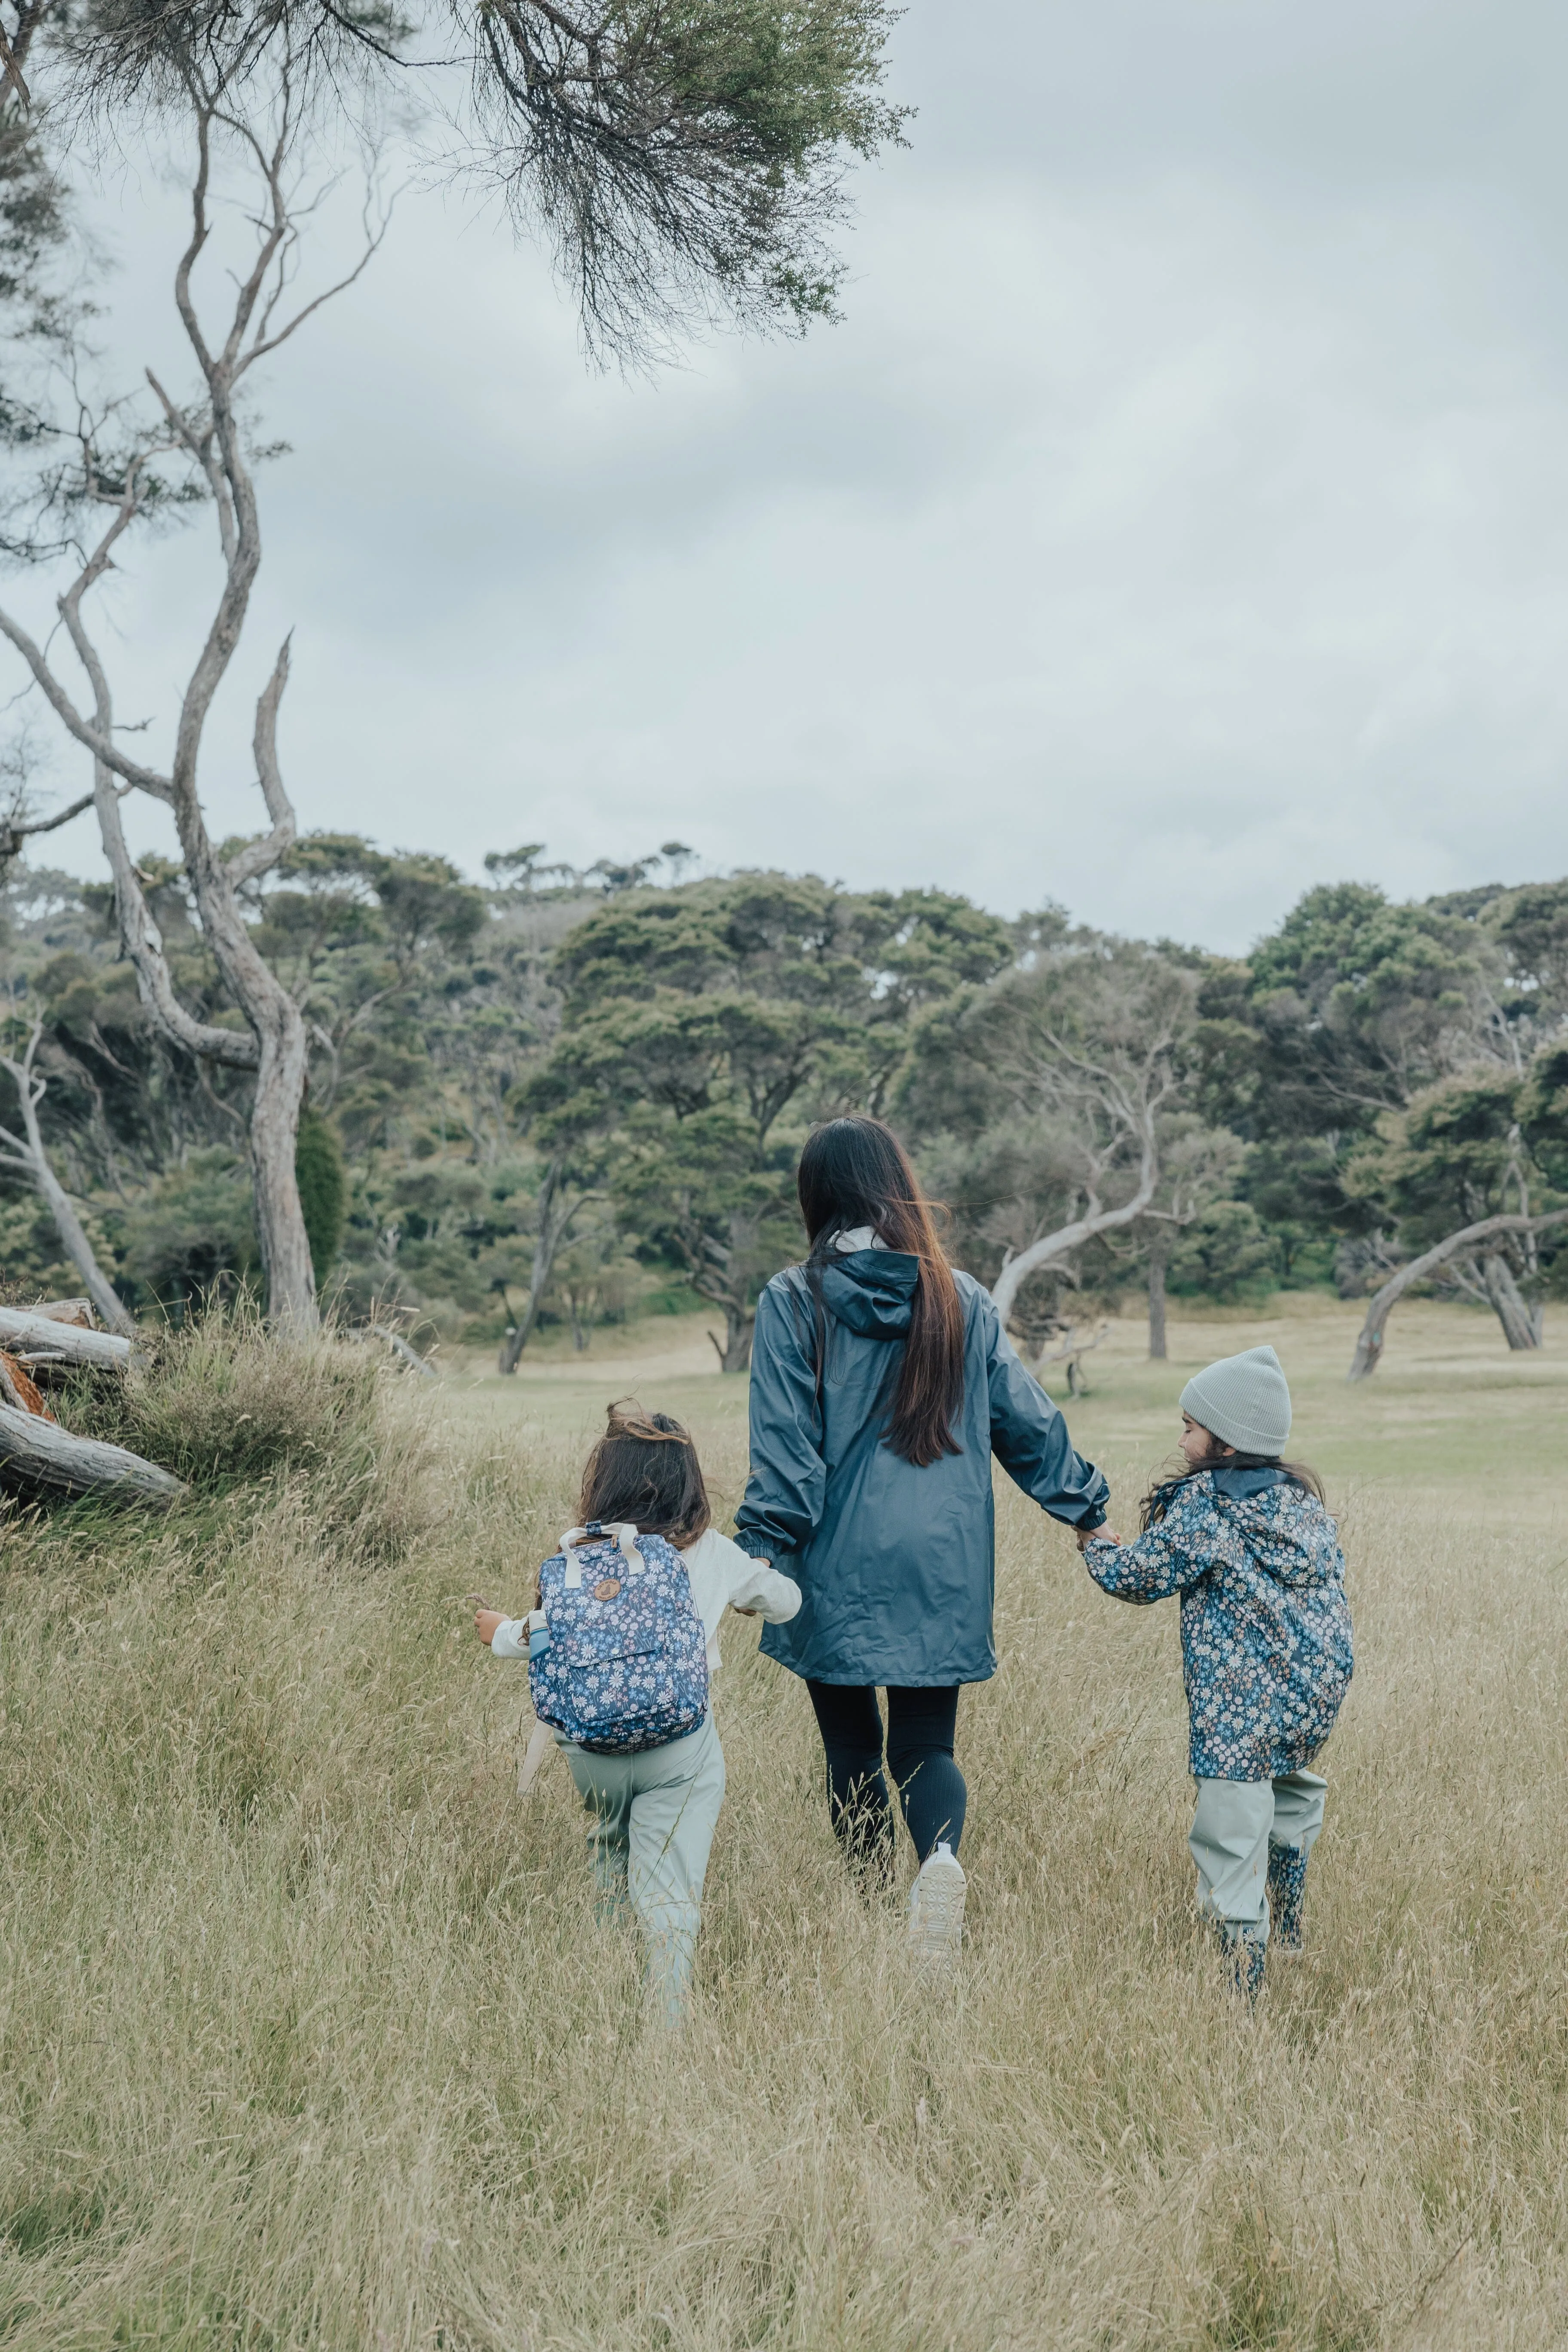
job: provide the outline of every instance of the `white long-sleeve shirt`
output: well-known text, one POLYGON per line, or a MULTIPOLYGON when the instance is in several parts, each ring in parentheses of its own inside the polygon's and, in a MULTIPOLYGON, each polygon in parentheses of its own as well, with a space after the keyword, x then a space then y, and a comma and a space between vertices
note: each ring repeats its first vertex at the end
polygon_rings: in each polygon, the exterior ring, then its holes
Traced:
MULTIPOLYGON (((707 1640, 707 1658, 710 1676, 721 1664, 717 1631, 727 1606, 755 1612, 771 1623, 787 1622, 798 1612, 802 1602, 801 1591, 793 1579, 746 1554, 731 1539, 710 1528, 690 1546, 679 1548, 707 1640)), ((501 1621, 490 1642, 493 1654, 505 1658, 528 1656, 528 1622, 526 1618, 501 1621)))

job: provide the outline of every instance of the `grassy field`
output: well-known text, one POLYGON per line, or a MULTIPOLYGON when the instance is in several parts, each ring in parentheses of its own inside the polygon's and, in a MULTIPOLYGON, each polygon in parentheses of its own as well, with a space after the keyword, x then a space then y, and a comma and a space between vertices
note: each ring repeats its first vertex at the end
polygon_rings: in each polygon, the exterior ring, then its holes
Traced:
POLYGON ((1323 1469, 1342 1517, 1358 1631, 1358 1678, 1328 1758, 1331 1809, 1310 1881, 1307 1956, 1274 1973, 1256 2014, 1228 2000, 1190 1910, 1184 1736, 1174 1610, 1125 1611, 1094 1592, 1064 1535, 1001 1486, 997 1678, 964 1697, 960 1754, 971 1779, 969 1944, 959 1985, 938 1994, 910 1978, 897 1904, 867 1908, 845 1888, 821 1804, 805 1696, 732 1622, 717 1698, 731 1780, 710 1881, 695 2024, 672 2041, 644 2030, 632 1942, 594 1929, 578 1810, 557 1759, 518 1801, 525 1678, 478 1649, 461 1596, 513 1599, 570 1516, 582 1446, 609 1397, 628 1391, 690 1416, 727 1501, 744 1479, 744 1386, 706 1370, 700 1325, 658 1327, 619 1357, 537 1359, 507 1384, 457 1370, 438 1392, 328 1352, 301 1367, 253 1340, 174 1357, 116 1424, 199 1481, 195 1497, 161 1523, 79 1514, 6 1523, 0 1611, 0 2344, 40 2352, 116 2346, 405 2352, 731 2351, 992 2352, 992 2347, 1550 2347, 1568 2340, 1568 1887, 1564 1882, 1568 1349, 1510 1360, 1490 1319, 1427 1306, 1401 1309, 1377 1379, 1345 1388, 1354 1310, 1290 1300, 1268 1320, 1176 1324, 1167 1367, 1142 1361, 1136 1325, 1115 1328, 1071 1422, 1128 1503, 1166 1451, 1186 1370, 1261 1337, 1280 1347, 1298 1397, 1297 1448, 1323 1469))
MULTIPOLYGON (((1539 1355, 1510 1356, 1492 1316, 1417 1300, 1396 1310, 1384 1369, 1353 1388, 1344 1381, 1363 1311, 1316 1294, 1281 1294, 1262 1316, 1171 1319, 1166 1364, 1150 1363, 1142 1320, 1116 1320, 1085 1366, 1089 1393, 1072 1401, 1055 1369, 1079 1450, 1113 1469, 1125 1492, 1137 1495, 1180 1431, 1175 1400, 1187 1376, 1219 1353, 1267 1341, 1278 1349, 1291 1378, 1296 1419, 1291 1444, 1331 1478, 1340 1496, 1408 1493, 1413 1499, 1441 1495, 1446 1509, 1468 1517, 1491 1516, 1500 1500, 1509 1526, 1568 1521, 1568 1317, 1558 1316, 1539 1355)), ((627 1344, 601 1332, 596 1349, 578 1356, 559 1346, 526 1359, 514 1380, 498 1379, 481 1358, 453 1366, 449 1386, 473 1421, 536 1442, 564 1438, 585 1447, 598 1431, 607 1401, 631 1391, 685 1417, 720 1459, 745 1431, 746 1382, 719 1378, 704 1317, 645 1323, 627 1344)))

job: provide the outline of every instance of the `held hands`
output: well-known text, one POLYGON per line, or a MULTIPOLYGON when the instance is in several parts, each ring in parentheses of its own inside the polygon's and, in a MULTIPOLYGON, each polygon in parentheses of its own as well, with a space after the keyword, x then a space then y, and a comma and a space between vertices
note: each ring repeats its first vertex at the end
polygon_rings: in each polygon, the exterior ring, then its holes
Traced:
MULTIPOLYGON (((747 1618, 758 1618, 763 1612, 759 1607, 742 1608, 732 1602, 729 1605, 732 1612, 747 1618)), ((771 1567, 771 1561, 766 1559, 759 1559, 755 1564, 761 1567, 771 1567)))
POLYGON ((1121 1539, 1108 1522, 1090 1530, 1080 1527, 1074 1528, 1075 1541, 1081 1556, 1092 1541, 1105 1541, 1119 1546, 1121 1539))

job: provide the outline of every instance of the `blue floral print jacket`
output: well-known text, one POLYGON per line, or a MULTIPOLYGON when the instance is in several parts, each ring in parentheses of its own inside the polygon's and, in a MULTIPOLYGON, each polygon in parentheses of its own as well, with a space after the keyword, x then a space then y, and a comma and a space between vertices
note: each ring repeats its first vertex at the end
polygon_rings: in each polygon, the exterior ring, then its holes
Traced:
POLYGON ((1190 1769, 1195 1777, 1255 1782, 1309 1764, 1333 1727, 1352 1672, 1352 1629, 1335 1523, 1317 1499, 1274 1468, 1201 1472, 1176 1486, 1163 1517, 1129 1545, 1095 1538, 1083 1555, 1090 1575, 1105 1592, 1131 1602, 1149 1603, 1180 1593, 1184 1679, 1190 1715, 1190 1769))

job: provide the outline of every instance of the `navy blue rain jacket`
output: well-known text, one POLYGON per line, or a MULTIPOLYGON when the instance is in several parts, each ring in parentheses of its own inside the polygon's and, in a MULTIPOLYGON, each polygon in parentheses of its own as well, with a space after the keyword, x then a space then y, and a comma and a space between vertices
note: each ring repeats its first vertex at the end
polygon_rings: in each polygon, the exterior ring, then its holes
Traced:
POLYGON ((964 1398, 952 1433, 963 1452, 916 1468, 883 1444, 920 1264, 911 1255, 871 1249, 845 1254, 822 1269, 826 1354, 820 1406, 816 1395, 815 1310, 803 1267, 789 1267, 771 1280, 758 1303, 750 1397, 751 1476, 736 1518, 738 1544, 753 1557, 767 1558, 801 1585, 803 1608, 790 1623, 764 1628, 763 1651, 802 1676, 834 1684, 933 1687, 984 1680, 994 1674, 993 1452, 1019 1486, 1058 1520, 1095 1528, 1104 1519, 1106 1479, 1074 1451, 1064 1418, 1016 1357, 988 1293, 967 1274, 955 1275, 964 1319, 964 1398))

